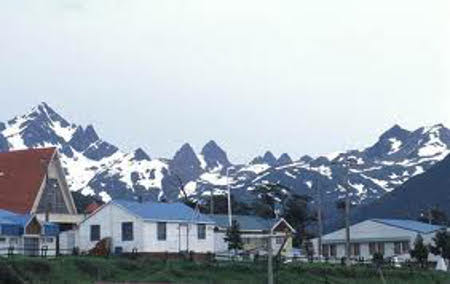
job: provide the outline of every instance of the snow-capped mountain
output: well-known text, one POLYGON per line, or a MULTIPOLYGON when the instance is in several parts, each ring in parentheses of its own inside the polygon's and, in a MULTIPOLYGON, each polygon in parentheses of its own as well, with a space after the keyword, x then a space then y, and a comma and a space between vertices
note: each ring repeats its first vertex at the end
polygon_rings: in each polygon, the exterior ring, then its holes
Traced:
POLYGON ((0 151, 37 147, 55 146, 60 150, 62 163, 66 171, 70 189, 88 195, 97 195, 106 200, 113 198, 131 197, 137 195, 153 199, 175 199, 181 196, 183 190, 190 198, 199 200, 212 194, 224 194, 229 184, 235 197, 244 201, 254 198, 252 191, 260 184, 275 183, 282 185, 296 193, 314 195, 318 187, 322 193, 325 207, 343 196, 347 187, 350 191, 354 204, 364 204, 377 199, 414 176, 425 171, 450 153, 450 130, 440 124, 409 131, 396 125, 381 135, 378 141, 370 147, 359 150, 352 150, 314 158, 306 155, 295 161, 287 154, 283 154, 278 158, 269 151, 244 165, 233 165, 229 160, 225 151, 214 141, 208 142, 198 154, 187 142, 169 159, 155 159, 140 148, 128 154, 100 138, 92 125, 83 126, 70 123, 43 102, 26 114, 12 119, 5 123, 0 123, 0 151))
POLYGON ((150 192, 155 196, 159 196, 163 173, 167 168, 167 164, 158 160, 152 160, 141 148, 132 153, 124 153, 116 147, 100 138, 92 125, 85 127, 69 123, 46 104, 42 103, 24 115, 15 117, 0 126, 0 150, 2 151, 54 146, 60 150, 62 164, 66 171, 68 183, 71 190, 80 191, 86 195, 98 195, 106 201, 113 197, 127 196, 132 192, 150 192))

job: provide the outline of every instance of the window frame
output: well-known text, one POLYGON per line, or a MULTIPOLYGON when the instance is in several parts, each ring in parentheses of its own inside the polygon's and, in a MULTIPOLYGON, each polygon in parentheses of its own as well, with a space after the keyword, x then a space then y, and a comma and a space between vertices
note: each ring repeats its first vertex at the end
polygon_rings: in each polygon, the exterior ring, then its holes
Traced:
POLYGON ((335 244, 330 244, 330 256, 333 257, 337 257, 337 245, 335 244))
POLYGON ((197 224, 197 239, 200 240, 206 240, 206 224, 197 224))
POLYGON ((92 242, 96 241, 100 241, 101 239, 101 226, 98 224, 91 224, 90 227, 90 241, 92 242), (93 234, 94 231, 92 230, 95 228, 99 229, 98 230, 97 235, 98 233, 98 236, 93 234), (96 237, 98 238, 95 238, 96 237))
POLYGON ((134 223, 129 221, 127 222, 122 222, 121 225, 121 237, 122 241, 134 241, 134 223), (130 225, 130 227, 126 227, 130 225))
POLYGON ((355 243, 351 244, 351 251, 353 256, 359 256, 361 255, 360 244, 361 243, 355 243))
POLYGON ((157 240, 160 241, 166 241, 167 239, 167 222, 157 222, 157 240))
POLYGON ((376 242, 369 242, 369 254, 372 255, 376 253, 377 251, 377 247, 376 242))
POLYGON ((402 253, 402 242, 397 241, 395 242, 394 243, 394 254, 399 255, 402 253))

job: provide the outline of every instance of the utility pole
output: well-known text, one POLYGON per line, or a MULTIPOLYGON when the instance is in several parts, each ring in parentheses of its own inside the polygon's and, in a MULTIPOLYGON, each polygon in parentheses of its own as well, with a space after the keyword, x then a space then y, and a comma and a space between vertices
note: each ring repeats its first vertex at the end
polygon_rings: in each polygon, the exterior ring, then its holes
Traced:
MULTIPOLYGON (((357 161, 354 159, 348 158, 344 161, 343 162, 345 170, 346 168, 345 181, 347 184, 345 187, 345 244, 346 258, 345 262, 346 266, 350 266, 351 264, 350 258, 351 254, 350 239, 350 199, 349 188, 350 184, 349 180, 350 166, 357 164, 357 161)), ((337 162, 333 162, 332 164, 338 164, 337 162)))
POLYGON ((320 188, 318 180, 319 180, 317 176, 316 178, 316 182, 317 200, 317 207, 318 213, 317 211, 318 225, 318 254, 320 261, 322 258, 322 237, 323 233, 322 216, 322 201, 320 188))
POLYGON ((214 214, 214 198, 213 193, 213 189, 211 186, 210 195, 211 195, 210 198, 210 214, 214 214))
POLYGON ((346 266, 350 266, 351 265, 350 258, 351 253, 350 242, 350 203, 349 192, 348 188, 346 188, 346 192, 345 209, 345 213, 346 239, 346 266))
POLYGON ((268 261, 267 265, 268 273, 268 284, 272 284, 274 283, 273 270, 273 257, 272 238, 272 231, 270 228, 269 234, 267 240, 267 245, 268 251, 267 249, 268 261))
POLYGON ((232 225, 232 216, 231 199, 230 185, 229 180, 229 170, 232 168, 230 167, 229 166, 226 170, 226 180, 227 184, 228 198, 228 213, 229 225, 230 229, 232 225))
POLYGON ((346 235, 346 265, 348 268, 351 264, 350 258, 351 254, 350 239, 350 197, 349 190, 350 182, 349 180, 350 166, 356 164, 357 162, 353 159, 349 159, 349 158, 345 161, 346 169, 347 169, 346 176, 346 182, 347 184, 345 190, 346 194, 345 199, 345 221, 346 231, 345 229, 346 235))

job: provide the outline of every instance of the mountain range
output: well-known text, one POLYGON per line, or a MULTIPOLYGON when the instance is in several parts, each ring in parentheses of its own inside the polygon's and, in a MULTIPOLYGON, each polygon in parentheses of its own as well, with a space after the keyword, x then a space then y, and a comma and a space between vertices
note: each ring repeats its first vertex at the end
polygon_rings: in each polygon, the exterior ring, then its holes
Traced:
MULTIPOLYGON (((295 160, 285 153, 276 158, 269 150, 245 164, 231 164, 225 151, 214 141, 209 142, 197 153, 190 144, 186 143, 171 158, 154 158, 140 148, 129 153, 100 138, 92 125, 82 126, 68 121, 45 103, 41 103, 26 114, 15 117, 8 121, 0 124, 0 151, 53 146, 59 149, 63 166, 66 172, 70 189, 84 194, 101 197, 105 201, 116 198, 131 198, 139 195, 144 198, 158 200, 173 200, 182 196, 181 188, 191 200, 203 200, 212 194, 217 195, 225 194, 229 183, 233 197, 247 203, 256 196, 252 191, 259 185, 270 183, 281 184, 288 193, 304 194, 314 196, 320 192, 323 199, 324 208, 335 208, 331 204, 342 198, 348 189, 353 204, 364 206, 375 201, 383 200, 384 196, 413 177, 423 173, 442 160, 450 153, 450 130, 443 125, 439 124, 410 131, 396 125, 384 132, 374 144, 366 148, 353 150, 313 158, 307 155, 295 160)), ((336 215, 336 210, 329 209, 328 215, 336 215)))

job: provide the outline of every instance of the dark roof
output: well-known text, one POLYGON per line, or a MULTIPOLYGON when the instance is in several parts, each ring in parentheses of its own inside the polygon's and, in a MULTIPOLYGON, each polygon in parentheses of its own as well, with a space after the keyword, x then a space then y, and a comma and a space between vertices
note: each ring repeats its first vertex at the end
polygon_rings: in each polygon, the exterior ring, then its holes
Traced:
MULTIPOLYGON (((239 225, 241 230, 258 231, 269 230, 281 219, 266 219, 258 216, 244 215, 232 215, 232 220, 237 221, 239 225)), ((217 226, 221 228, 225 228, 229 227, 229 220, 228 215, 213 214, 215 215, 206 215, 215 222, 217 226)))
POLYGON ((122 207, 145 220, 150 221, 182 222, 185 223, 212 223, 214 222, 204 215, 197 212, 188 206, 182 203, 177 203, 147 202, 143 202, 120 200, 113 200, 112 203, 118 205, 122 207))
POLYGON ((44 170, 46 164, 50 162, 57 148, 43 148, 41 149, 32 149, 6 152, 0 153, 0 208, 14 212, 24 214, 30 212, 34 203, 44 178, 46 170, 44 170))
POLYGON ((390 226, 399 228, 420 233, 426 234, 434 232, 443 229, 447 228, 444 226, 433 225, 413 220, 403 219, 371 219, 371 221, 384 224, 390 226))

